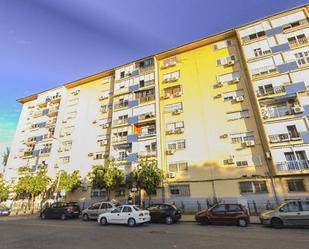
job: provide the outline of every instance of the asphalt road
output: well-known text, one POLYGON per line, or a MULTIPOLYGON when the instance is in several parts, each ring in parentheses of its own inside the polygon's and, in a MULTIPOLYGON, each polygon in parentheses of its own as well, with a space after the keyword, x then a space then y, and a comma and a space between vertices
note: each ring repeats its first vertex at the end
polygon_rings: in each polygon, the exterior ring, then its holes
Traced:
POLYGON ((265 228, 259 225, 251 225, 247 228, 243 228, 231 226, 203 226, 193 223, 181 223, 169 226, 164 224, 148 224, 132 228, 121 225, 109 225, 105 227, 100 226, 94 221, 88 222, 84 222, 80 220, 46 220, 42 221, 37 218, 23 219, 3 219, 0 216, 0 249, 98 249, 168 249, 172 248, 183 249, 226 249, 303 249, 309 249, 309 229, 285 229, 277 230, 269 228, 265 228))

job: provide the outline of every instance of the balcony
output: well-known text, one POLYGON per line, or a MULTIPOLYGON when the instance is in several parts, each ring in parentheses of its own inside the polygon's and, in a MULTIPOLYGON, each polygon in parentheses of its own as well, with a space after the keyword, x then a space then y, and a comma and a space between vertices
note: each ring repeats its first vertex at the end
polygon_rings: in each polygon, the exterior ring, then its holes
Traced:
POLYGON ((128 137, 126 136, 115 136, 112 138, 112 142, 114 143, 118 143, 127 142, 128 137))
POLYGON ((145 158, 156 157, 157 155, 157 151, 142 151, 144 152, 139 152, 138 157, 141 158, 145 158))
POLYGON ((47 113, 48 118, 49 117, 53 117, 57 116, 58 112, 58 108, 52 108, 48 110, 50 111, 47 113))
POLYGON ((148 102, 156 100, 155 99, 155 95, 150 95, 143 97, 139 98, 139 103, 142 104, 148 102))
POLYGON ((174 128, 176 129, 168 130, 166 131, 166 135, 176 134, 180 134, 184 133, 184 128, 174 128))
POLYGON ((43 148, 42 150, 41 148, 40 154, 49 154, 51 152, 51 148, 43 148))
POLYGON ((45 127, 48 128, 52 127, 56 125, 56 121, 58 120, 55 119, 53 120, 51 120, 47 121, 45 127))
POLYGON ((266 66, 254 69, 252 69, 252 73, 251 74, 253 78, 257 78, 268 74, 274 73, 278 71, 277 67, 274 65, 270 65, 272 66, 266 66))
POLYGON ((287 106, 281 106, 279 107, 265 107, 261 108, 261 112, 262 112, 263 119, 276 118, 282 117, 286 116, 291 115, 293 114, 292 109, 287 106))
POLYGON ((118 119, 113 121, 113 126, 116 126, 128 124, 128 119, 118 119))
POLYGON ((262 89, 257 90, 256 92, 258 97, 267 96, 276 94, 285 93, 286 91, 284 86, 274 86, 274 87, 262 89))
POLYGON ((307 38, 299 38, 301 39, 296 39, 292 41, 289 41, 289 44, 291 48, 295 48, 299 47, 308 43, 308 42, 307 38))
POLYGON ((31 150, 27 151, 25 151, 22 155, 23 158, 27 158, 32 157, 32 155, 33 151, 31 150))
POLYGON ((292 161, 288 161, 280 162, 276 163, 276 167, 279 172, 283 172, 298 171, 309 170, 309 161, 307 160, 294 160, 292 161))
POLYGON ((269 138, 270 143, 277 143, 293 141, 301 140, 302 138, 299 136, 292 136, 288 133, 281 133, 283 134, 270 135, 268 136, 269 138))
POLYGON ((114 104, 114 110, 117 110, 123 108, 128 107, 128 105, 129 101, 127 100, 123 101, 120 101, 114 104))
POLYGON ((284 32, 290 32, 294 30, 295 29, 299 28, 303 26, 306 26, 308 23, 308 19, 304 19, 291 23, 287 24, 282 26, 284 32))
POLYGON ((149 137, 156 136, 156 131, 154 130, 146 132, 145 132, 138 134, 139 138, 145 138, 149 137))

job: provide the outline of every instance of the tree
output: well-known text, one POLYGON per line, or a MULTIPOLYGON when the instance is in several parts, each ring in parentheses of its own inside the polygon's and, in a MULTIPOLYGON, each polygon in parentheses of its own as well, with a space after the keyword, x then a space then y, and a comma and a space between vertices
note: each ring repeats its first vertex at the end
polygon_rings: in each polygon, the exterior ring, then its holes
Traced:
POLYGON ((46 175, 47 171, 46 169, 41 169, 36 172, 32 172, 30 168, 23 167, 19 169, 19 172, 21 176, 18 181, 16 185, 16 191, 17 195, 21 196, 26 196, 31 198, 31 202, 32 212, 34 211, 34 206, 35 198, 41 194, 45 192, 50 182, 50 178, 46 175))
POLYGON ((5 152, 3 152, 2 157, 2 163, 4 167, 3 172, 5 171, 5 168, 7 165, 8 160, 10 152, 10 148, 8 147, 7 146, 5 152))
POLYGON ((9 192, 9 188, 5 182, 4 178, 2 174, 0 174, 0 202, 4 201, 8 198, 9 192))
POLYGON ((81 177, 78 170, 74 170, 71 174, 65 171, 62 171, 60 174, 60 181, 59 178, 59 174, 56 178, 53 183, 53 188, 57 188, 58 182, 59 181, 58 191, 59 190, 65 190, 65 192, 72 192, 79 188, 81 185, 81 177))
POLYGON ((164 177, 163 172, 162 170, 157 167, 157 163, 154 159, 154 161, 150 161, 146 160, 147 161, 141 161, 138 166, 138 168, 130 173, 129 180, 128 179, 129 184, 133 182, 137 182, 139 187, 145 191, 148 197, 149 205, 150 203, 152 194, 162 183, 164 177))
POLYGON ((103 165, 97 165, 93 166, 92 171, 89 177, 92 183, 92 188, 97 189, 106 189, 107 195, 108 200, 110 200, 110 196, 111 190, 113 190, 117 189, 120 185, 124 183, 124 173, 119 169, 114 164, 112 160, 106 160, 105 164, 103 165))

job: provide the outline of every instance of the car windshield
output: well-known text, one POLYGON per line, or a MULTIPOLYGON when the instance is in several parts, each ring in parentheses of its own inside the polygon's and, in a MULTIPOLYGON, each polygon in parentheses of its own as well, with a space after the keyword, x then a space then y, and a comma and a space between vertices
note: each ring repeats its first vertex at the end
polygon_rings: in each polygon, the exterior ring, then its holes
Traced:
POLYGON ((132 207, 137 211, 142 211, 142 209, 138 208, 140 207, 134 206, 132 207))

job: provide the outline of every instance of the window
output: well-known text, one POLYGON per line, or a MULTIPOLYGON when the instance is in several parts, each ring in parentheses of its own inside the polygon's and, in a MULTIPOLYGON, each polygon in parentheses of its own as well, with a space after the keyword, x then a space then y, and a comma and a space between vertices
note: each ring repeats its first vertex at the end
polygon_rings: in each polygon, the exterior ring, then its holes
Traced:
POLYGON ((296 179, 292 180, 289 180, 287 181, 288 189, 290 192, 304 192, 306 191, 303 179, 296 179))
POLYGON ((229 211, 233 211, 231 212, 236 211, 242 211, 241 207, 240 206, 240 205, 233 204, 229 204, 228 207, 229 207, 229 211))
POLYGON ((296 62, 297 60, 298 65, 302 65, 307 64, 309 63, 309 51, 304 51, 306 52, 299 52, 295 54, 296 62))
POLYGON ((254 53, 256 57, 264 55, 263 54, 262 49, 260 48, 256 48, 255 50, 254 48, 254 53))
POLYGON ((110 212, 113 213, 120 213, 122 209, 121 205, 120 207, 118 207, 112 211, 110 212))
POLYGON ((169 67, 175 65, 176 65, 177 61, 177 57, 176 56, 163 60, 163 67, 169 67))
POLYGON ((96 203, 92 205, 89 209, 94 210, 96 210, 100 208, 100 203, 96 203))
POLYGON ((178 94, 182 92, 181 87, 182 86, 178 85, 176 86, 175 86, 167 88, 164 89, 164 94, 175 95, 173 94, 178 94))
POLYGON ((217 42, 217 43, 213 45, 213 49, 216 50, 222 49, 228 47, 232 45, 232 41, 230 40, 225 40, 223 41, 217 42))
POLYGON ((173 141, 169 142, 167 146, 169 150, 176 150, 185 149, 186 145, 185 147, 185 140, 175 140, 177 141, 173 141))
POLYGON ((266 186, 266 181, 247 181, 243 182, 239 182, 240 188, 241 193, 268 193, 267 184, 266 186))
POLYGON ((173 112, 178 110, 182 110, 182 103, 180 102, 178 103, 170 104, 165 106, 165 111, 166 113, 173 112))
POLYGON ((227 205, 223 204, 219 205, 217 205, 212 208, 211 211, 216 212, 226 212, 227 210, 227 205))
POLYGON ((227 120, 232 121, 230 120, 235 120, 244 118, 248 118, 249 116, 249 110, 245 110, 236 112, 228 113, 227 114, 227 120))
POLYGON ((237 71, 234 72, 222 75, 220 75, 217 77, 217 81, 222 83, 226 82, 230 82, 232 81, 240 78, 240 73, 237 71))
POLYGON ((166 130, 169 131, 175 131, 173 130, 180 128, 178 129, 184 128, 184 121, 177 121, 179 122, 170 123, 166 125, 166 130))
POLYGON ((236 56, 234 55, 232 55, 230 56, 218 59, 217 62, 217 66, 224 65, 226 65, 232 63, 236 61, 236 56))
POLYGON ((300 210, 299 202, 297 201, 292 201, 294 202, 290 202, 282 206, 280 209, 284 211, 282 212, 299 212, 300 210))
POLYGON ((174 71, 176 72, 172 72, 170 73, 164 74, 163 79, 165 81, 177 80, 180 76, 180 72, 178 71, 174 71))
POLYGON ((237 98, 238 97, 244 96, 244 94, 243 90, 236 90, 238 91, 227 92, 229 93, 224 93, 222 94, 223 100, 233 100, 237 98))
POLYGON ((169 166, 169 172, 184 172, 188 170, 188 166, 187 162, 172 162, 174 163, 170 163, 169 166))
POLYGON ((176 185, 169 185, 170 194, 173 196, 190 196, 190 185, 188 184, 178 184, 176 185))
POLYGON ((304 211, 309 211, 309 201, 301 201, 302 209, 304 211))
POLYGON ((128 213, 132 212, 132 211, 131 207, 125 206, 122 211, 124 213, 128 213))
POLYGON ((66 157, 62 157, 61 159, 63 164, 66 164, 70 162, 70 157, 68 156, 66 157))
POLYGON ((125 76, 125 72, 123 71, 121 72, 120 73, 120 78, 124 78, 125 76))
POLYGON ((267 36, 266 35, 265 31, 259 31, 261 32, 254 33, 249 35, 245 37, 243 37, 244 42, 245 41, 249 41, 257 39, 261 37, 267 36))
POLYGON ((289 125, 291 126, 287 126, 288 133, 290 137, 290 138, 294 139, 292 138, 299 138, 299 134, 295 125, 289 125))
POLYGON ((236 165, 240 167, 243 166, 248 166, 248 161, 236 161, 236 165))
POLYGON ((253 132, 245 132, 243 133, 238 133, 230 134, 230 137, 233 144, 238 143, 242 143, 246 141, 255 141, 255 137, 253 132))

